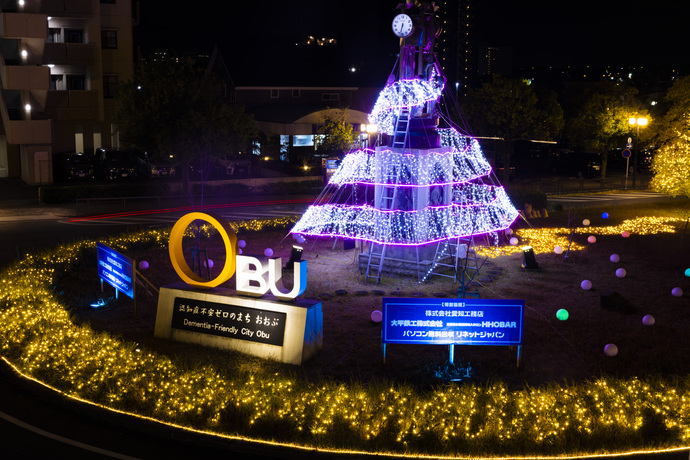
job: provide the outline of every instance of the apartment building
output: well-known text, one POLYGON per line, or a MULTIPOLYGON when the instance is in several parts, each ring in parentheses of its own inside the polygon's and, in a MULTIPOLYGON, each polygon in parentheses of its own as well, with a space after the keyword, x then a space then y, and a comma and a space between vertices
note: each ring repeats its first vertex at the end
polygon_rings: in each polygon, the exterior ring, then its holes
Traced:
POLYGON ((132 0, 0 0, 0 82, 3 88, 0 103, 1 128, 0 133, 0 177, 20 177, 28 184, 52 183, 52 158, 54 154, 70 152, 91 153, 99 147, 119 148, 117 125, 113 124, 114 99, 118 82, 127 81, 133 74, 132 0))

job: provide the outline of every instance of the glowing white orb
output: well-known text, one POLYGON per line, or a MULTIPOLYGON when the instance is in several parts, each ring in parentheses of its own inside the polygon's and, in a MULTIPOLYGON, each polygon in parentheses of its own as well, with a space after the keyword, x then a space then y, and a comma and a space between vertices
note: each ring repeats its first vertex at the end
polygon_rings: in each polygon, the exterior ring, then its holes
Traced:
POLYGON ((510 237, 510 244, 515 246, 516 245, 518 244, 518 239, 516 237, 512 237, 511 239, 510 237))
POLYGON ((557 246, 554 247, 554 253, 558 254, 562 254, 563 250, 563 248, 562 247, 557 245, 557 246))
POLYGON ((583 226, 589 226, 590 224, 590 223, 589 219, 584 219, 582 222, 583 226))
POLYGON ((655 324, 655 320, 654 316, 650 315, 645 315, 642 320, 643 325, 647 326, 651 326, 655 324))
POLYGON ((620 258, 618 254, 612 254, 610 257, 610 261, 614 263, 618 263, 620 260, 620 258))
POLYGON ((616 356, 618 353, 618 347, 614 344, 607 344, 604 348, 604 352, 607 356, 612 357, 616 356))
POLYGON ((590 280, 583 280, 581 283, 581 288, 584 290, 589 290, 592 288, 592 284, 590 280))
POLYGON ((371 314, 371 320, 376 323, 380 323, 382 320, 382 312, 378 310, 374 310, 371 314))
POLYGON ((596 241, 596 237, 594 235, 590 235, 588 238, 588 242, 591 243, 595 243, 596 241))
POLYGON ((627 273, 625 269, 624 268, 620 268, 616 270, 616 276, 620 278, 624 278, 625 277, 627 273))
POLYGON ((630 235, 631 234, 627 231, 623 231, 621 234, 622 237, 624 238, 628 238, 630 235))
POLYGON ((270 248, 266 248, 264 251, 264 255, 269 258, 273 256, 273 250, 270 248))
POLYGON ((246 241, 244 240, 239 240, 238 243, 238 247, 241 248, 245 248, 246 246, 246 241))
POLYGON ((683 292, 682 288, 678 287, 674 287, 671 292, 673 296, 677 297, 681 297, 683 296, 683 292))
POLYGON ((144 270, 148 269, 149 268, 149 264, 147 261, 143 260, 141 261, 140 261, 138 265, 139 269, 144 270))

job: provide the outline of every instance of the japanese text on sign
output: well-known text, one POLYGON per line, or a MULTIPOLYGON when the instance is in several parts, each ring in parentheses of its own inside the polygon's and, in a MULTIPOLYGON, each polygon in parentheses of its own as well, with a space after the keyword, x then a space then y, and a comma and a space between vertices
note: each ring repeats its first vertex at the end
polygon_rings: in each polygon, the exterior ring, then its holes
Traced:
POLYGON ((522 345, 522 339, 524 308, 524 300, 466 299, 459 301, 448 301, 447 299, 383 298, 383 332, 382 339, 384 343, 447 344, 488 345, 522 345))
POLYGON ((172 327, 178 329, 274 345, 283 346, 286 314, 281 312, 261 310, 225 304, 175 297, 172 319, 172 327))
POLYGON ((134 298, 134 260, 125 256, 106 246, 101 243, 97 243, 97 250, 98 272, 99 277, 115 288, 122 292, 130 298, 134 298))

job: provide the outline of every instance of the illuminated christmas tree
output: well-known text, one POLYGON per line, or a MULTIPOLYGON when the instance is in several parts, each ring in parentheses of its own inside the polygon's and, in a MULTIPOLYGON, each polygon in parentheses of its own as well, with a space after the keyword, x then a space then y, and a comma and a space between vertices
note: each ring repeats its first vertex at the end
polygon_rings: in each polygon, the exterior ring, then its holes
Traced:
POLYGON ((320 196, 291 230, 293 234, 338 237, 368 242, 368 251, 360 255, 359 266, 369 276, 373 266, 377 282, 381 272, 416 274, 420 278, 430 272, 441 257, 453 256, 444 248, 461 238, 496 232, 508 228, 518 215, 504 190, 497 182, 477 140, 461 132, 447 119, 443 120, 445 127, 439 127, 441 116, 439 107, 445 84, 445 78, 433 52, 434 41, 440 30, 434 6, 421 2, 401 4, 402 13, 396 16, 393 23, 393 30, 401 39, 401 49, 398 64, 378 98, 369 117, 370 122, 377 126, 381 144, 374 149, 361 149, 348 153, 320 196))

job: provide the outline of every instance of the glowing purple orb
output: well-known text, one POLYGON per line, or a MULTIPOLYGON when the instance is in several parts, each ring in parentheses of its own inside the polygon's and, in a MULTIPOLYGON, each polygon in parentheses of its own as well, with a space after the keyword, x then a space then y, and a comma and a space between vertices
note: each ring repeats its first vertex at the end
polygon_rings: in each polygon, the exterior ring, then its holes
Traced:
POLYGON ((581 288, 584 290, 589 290, 592 288, 592 284, 590 280, 583 280, 581 283, 581 288))
POLYGON ((683 292, 682 288, 678 287, 674 287, 671 292, 673 296, 677 297, 681 297, 683 296, 683 292))
POLYGON ((618 263, 620 260, 620 258, 618 254, 612 254, 610 257, 610 261, 613 263, 618 263))
POLYGON ((654 316, 650 315, 645 315, 642 320, 643 325, 647 326, 651 326, 655 324, 655 320, 654 316))
POLYGON ((616 270, 616 276, 620 278, 624 278, 625 277, 627 273, 625 269, 624 268, 620 268, 616 270))
POLYGON ((616 356, 618 353, 618 347, 614 344, 607 344, 604 348, 604 352, 607 356, 612 357, 616 356))

